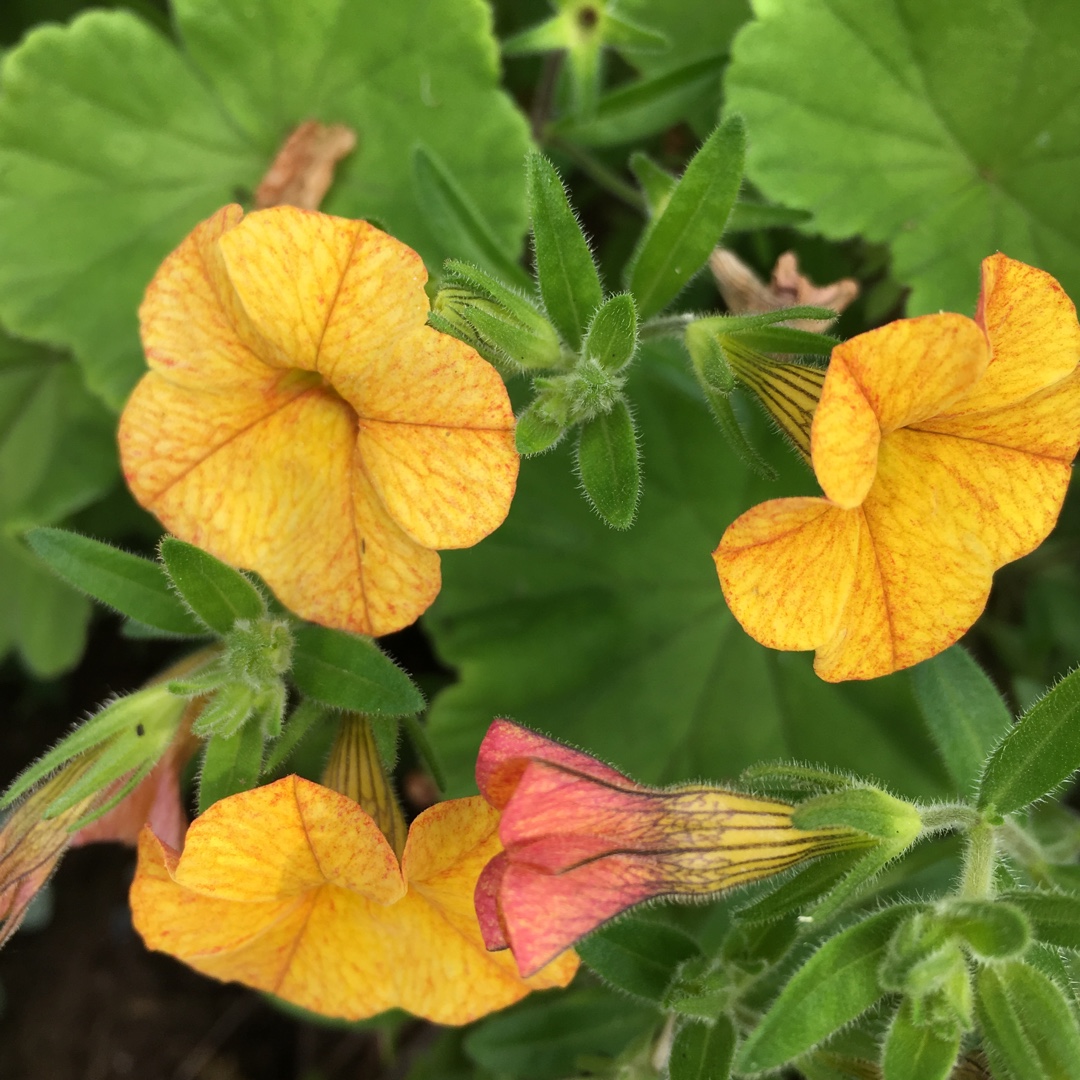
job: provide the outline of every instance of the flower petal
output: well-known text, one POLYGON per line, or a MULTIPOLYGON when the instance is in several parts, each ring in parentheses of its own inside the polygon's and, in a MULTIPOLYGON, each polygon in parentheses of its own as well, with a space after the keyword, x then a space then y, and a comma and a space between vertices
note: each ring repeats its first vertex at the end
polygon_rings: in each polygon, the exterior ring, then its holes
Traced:
POLYGON ((858 336, 834 348, 811 430, 811 454, 817 478, 828 498, 844 509, 859 506, 875 482, 880 436, 940 413, 964 394, 983 375, 990 358, 985 337, 976 323, 960 315, 944 313, 898 321, 858 336))
POLYGON ((349 370, 390 349, 397 339, 424 324, 429 306, 423 288, 427 276, 420 257, 408 247, 369 224, 284 206, 253 212, 219 240, 222 257, 232 285, 254 327, 266 343, 270 362, 319 372, 336 385, 342 368, 349 370))
POLYGON ((1034 463, 1017 452, 908 429, 894 433, 883 442, 877 482, 862 507, 863 526, 855 584, 836 636, 818 652, 814 669, 826 681, 875 677, 912 665, 947 648, 972 625, 986 604, 994 568, 1034 547, 1048 531, 1047 511, 1063 497, 1069 469, 1060 463, 1045 460, 1034 463))
POLYGON ((279 901, 331 883, 364 895, 380 905, 393 904, 405 891, 397 859, 376 824, 355 802, 329 789, 291 775, 269 785, 243 792, 215 803, 191 825, 173 877, 179 885, 217 899, 247 902, 279 901))
POLYGON ((274 375, 260 392, 215 394, 179 387, 152 373, 139 384, 121 419, 120 444, 125 474, 135 496, 172 532, 232 564, 257 570, 284 603, 302 617, 360 633, 383 634, 410 624, 434 599, 440 584, 438 555, 412 541, 389 517, 356 460, 355 418, 350 407, 335 394, 274 375))
POLYGON ((266 988, 276 985, 288 964, 292 946, 310 910, 311 898, 307 893, 239 904, 229 900, 205 896, 176 883, 171 873, 180 856, 165 845, 146 826, 139 835, 138 864, 129 897, 134 925, 148 947, 177 956, 204 973, 266 988))
POLYGON ((1080 333, 1075 306, 1055 279, 1045 272, 997 253, 983 260, 981 289, 976 320, 983 326, 991 344, 992 358, 983 379, 947 412, 954 415, 985 411, 1018 402, 1050 386, 1074 372, 1080 359, 1080 333))
POLYGON ((469 547, 490 533, 505 519, 516 485, 519 459, 514 444, 514 418, 507 393, 499 373, 468 346, 424 326, 381 357, 375 357, 337 385, 360 415, 358 447, 364 468, 393 518, 420 544, 433 548, 469 547))
POLYGON ((476 767, 476 778, 479 789, 486 800, 497 809, 505 808, 530 760, 546 761, 595 779, 633 790, 642 790, 641 786, 630 780, 621 773, 591 756, 504 719, 496 719, 491 723, 479 749, 476 767))
POLYGON ((172 382, 194 389, 212 385, 219 388, 260 385, 273 373, 259 353, 262 344, 246 317, 230 282, 217 244, 222 235, 236 228, 244 213, 238 205, 227 206, 199 225, 165 260, 148 287, 139 312, 142 339, 150 369, 167 374, 172 382))
POLYGON ((713 556, 726 601, 736 619, 752 637, 769 648, 791 650, 814 649, 833 639, 853 586, 859 534, 859 515, 814 498, 789 498, 761 503, 737 519, 725 532, 713 556))

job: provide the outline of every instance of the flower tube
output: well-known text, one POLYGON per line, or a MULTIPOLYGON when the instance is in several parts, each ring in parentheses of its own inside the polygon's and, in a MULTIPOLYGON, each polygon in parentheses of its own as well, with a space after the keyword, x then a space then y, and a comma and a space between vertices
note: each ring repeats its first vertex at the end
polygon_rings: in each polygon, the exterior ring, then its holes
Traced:
POLYGON ((502 812, 498 834, 505 850, 488 862, 476 886, 476 908, 488 949, 510 948, 524 976, 536 971, 584 935, 627 908, 658 897, 700 899, 773 875, 808 859, 865 842, 858 833, 837 829, 805 831, 792 826, 792 805, 703 785, 658 789, 638 784, 596 759, 505 720, 494 720, 480 748, 476 779, 486 801, 502 812))

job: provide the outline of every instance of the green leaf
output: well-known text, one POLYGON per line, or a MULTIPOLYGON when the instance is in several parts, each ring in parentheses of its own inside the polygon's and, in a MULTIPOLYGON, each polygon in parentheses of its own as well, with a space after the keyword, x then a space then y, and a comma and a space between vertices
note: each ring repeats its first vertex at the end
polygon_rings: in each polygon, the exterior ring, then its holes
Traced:
POLYGON ((531 281, 515 260, 516 250, 506 250, 479 210, 443 162, 425 146, 419 145, 413 149, 412 173, 417 203, 423 210, 429 226, 443 249, 454 253, 456 259, 474 263, 521 288, 531 288, 531 281))
POLYGON ((50 350, 14 339, 0 330, 0 523, 13 531, 37 524, 51 524, 96 500, 116 483, 118 475, 114 420, 99 402, 87 393, 75 363, 50 350))
POLYGON ((679 964, 692 957, 700 955, 700 949, 692 937, 674 927, 639 917, 625 917, 602 927, 574 946, 582 961, 605 981, 617 989, 652 1002, 661 1002, 679 964))
POLYGON ((1068 4, 1030 4, 1022 0, 1002 0, 990 10, 982 0, 888 0, 870 5, 839 4, 831 0, 777 0, 756 5, 758 18, 736 35, 726 79, 727 108, 743 115, 752 134, 747 176, 771 199, 814 212, 813 231, 838 239, 857 235, 891 244, 893 274, 912 289, 908 307, 913 314, 942 310, 972 311, 979 284, 978 261, 997 249, 1048 270, 1072 293, 1080 292, 1080 202, 1076 201, 1074 178, 1080 166, 1080 113, 1070 106, 1080 88, 1080 10, 1068 4))
POLYGON ((284 764, 311 730, 326 720, 331 714, 331 710, 319 703, 308 700, 302 700, 284 722, 282 734, 269 745, 267 756, 262 769, 263 775, 271 774, 284 764))
POLYGON ((715 129, 691 161, 660 215, 651 220, 641 240, 629 276, 629 287, 638 300, 640 318, 645 320, 660 312, 701 268, 721 236, 742 181, 745 135, 741 120, 732 117, 715 129))
POLYGON ((632 524, 637 508, 641 485, 639 454, 634 424, 626 400, 619 400, 610 412, 600 415, 582 425, 576 453, 576 468, 584 491, 590 502, 607 524, 616 529, 626 529, 632 524))
POLYGON ((1000 899, 1019 909, 1026 916, 1036 940, 1058 947, 1080 952, 1080 897, 1061 893, 1050 893, 1026 890, 1003 893, 1000 899))
POLYGON ((1032 931, 1028 920, 1020 907, 1001 900, 967 900, 953 899, 943 903, 938 915, 941 925, 962 938, 972 952, 981 959, 1002 959, 1022 954, 1031 942, 1032 931))
POLYGON ((1041 972, 1021 962, 1014 961, 979 968, 975 982, 976 1011, 983 1037, 983 1045, 996 1077, 1006 1080, 1072 1080, 1080 1055, 1080 1030, 1075 1017, 1061 989, 1041 972))
POLYGON ((802 867, 794 876, 787 879, 767 894, 737 910, 736 915, 745 922, 772 922, 803 910, 826 895, 850 873, 864 857, 865 852, 860 849, 833 854, 802 867))
POLYGON ((519 453, 525 456, 540 454, 554 447, 564 435, 566 430, 563 424, 553 421, 546 416, 546 403, 541 399, 534 402, 518 416, 515 428, 515 446, 519 453))
POLYGON ((59 579, 32 553, 15 540, 0 535, 0 659, 14 650, 33 674, 42 679, 56 677, 75 665, 83 652, 92 606, 86 598, 59 579))
POLYGON ((66 582, 83 592, 126 615, 150 626, 173 633, 191 636, 205 636, 205 628, 192 616, 178 596, 170 589, 167 577, 161 565, 76 533, 52 527, 40 527, 26 533, 27 542, 37 555, 66 582))
POLYGON ((883 993, 878 980, 878 969, 885 954, 889 940, 902 919, 914 910, 909 904, 879 911, 825 942, 791 978, 755 1029, 748 1036, 738 1056, 737 1069, 750 1072, 778 1067, 807 1051, 874 1005, 883 993))
POLYGON ((884 1080, 947 1080, 960 1050, 960 1029, 945 1035, 936 1028, 914 1024, 910 1004, 903 1002, 892 1024, 885 1044, 882 1068, 884 1080))
POLYGON ((631 294, 619 294, 609 298, 597 311, 588 329, 582 349, 582 356, 596 361, 608 372, 617 372, 629 364, 636 354, 638 342, 637 331, 638 324, 636 308, 631 294))
POLYGON ((266 614, 265 601, 256 587, 241 573, 199 548, 173 537, 165 537, 160 544, 161 558, 172 582, 199 619, 218 634, 227 634, 238 620, 257 620, 266 614))
POLYGON ((766 444, 781 479, 770 485, 732 463, 677 345, 647 345, 642 360, 630 369, 627 389, 637 406, 635 419, 650 456, 635 528, 616 534, 599 520, 566 481, 568 447, 524 463, 509 518, 478 548, 442 553, 443 589, 424 620, 440 657, 459 671, 459 681, 435 698, 427 731, 446 769, 450 795, 471 792, 477 750, 491 716, 507 716, 581 746, 645 783, 737 776, 747 765, 771 758, 801 759, 877 777, 896 790, 919 797, 942 797, 949 789, 929 738, 911 719, 910 683, 904 676, 831 686, 814 676, 808 657, 765 650, 742 632, 726 608, 709 554, 734 518, 764 498, 812 493, 813 478, 776 439, 766 444))
POLYGON ((377 715, 399 716, 421 712, 425 703, 422 695, 405 672, 386 656, 370 638, 361 637, 308 623, 295 627, 292 677, 298 689, 310 698, 329 706, 377 715))
POLYGON ((571 117, 552 126, 556 135, 574 142, 597 147, 613 146, 637 141, 665 130, 699 105, 717 97, 723 58, 714 56, 696 60, 674 69, 621 86, 599 98, 594 112, 584 117, 571 117))
POLYGON ((614 1057, 633 1039, 656 1023, 656 1012, 608 989, 588 988, 558 993, 530 995, 523 1003, 480 1022, 465 1037, 465 1051, 476 1064, 496 1075, 512 1076, 518 1080, 556 1080, 574 1074, 579 1057, 584 1055, 614 1057))
POLYGON ((1012 714, 988 677, 962 646, 956 645, 941 654, 916 666, 912 671, 915 695, 924 719, 960 792, 966 793, 974 790, 988 754, 1012 726, 1012 714))
POLYGON ((1028 710, 997 746, 988 760, 981 780, 978 807, 1005 814, 1020 810, 1054 791, 1080 767, 1080 670, 1066 676, 1028 710))
POLYGON ((344 216, 376 218, 433 264, 450 254, 428 228, 412 182, 412 148, 420 142, 442 161, 472 203, 480 207, 501 249, 517 252, 526 224, 520 164, 529 144, 525 119, 498 86, 499 68, 489 8, 478 0, 416 0, 374 7, 321 0, 299 6, 288 0, 174 0, 177 46, 127 11, 91 12, 66 27, 40 26, 5 57, 0 105, 0 319, 15 333, 68 345, 84 365, 91 388, 118 407, 143 369, 135 312, 146 284, 161 261, 199 221, 229 201, 247 201, 286 137, 304 119, 345 123, 358 134, 358 148, 340 166, 323 210, 344 216), (439 27, 438 33, 417 33, 417 26, 439 27))
MULTIPOLYGON (((635 54, 629 58, 632 66, 644 76, 655 76, 695 60, 718 57, 727 53, 734 32, 750 15, 749 0, 726 0, 722 5, 706 0, 620 0, 618 9, 628 17, 665 35, 672 45, 667 52, 655 54, 635 54)), ((685 117, 699 136, 706 135, 715 122, 720 102, 718 86, 715 94, 689 108, 685 117)))
POLYGON ((737 1038, 733 1024, 727 1016, 721 1016, 712 1024, 689 1021, 681 1021, 676 1029, 670 1055, 668 1071, 669 1080, 726 1080, 730 1076, 737 1038))
POLYGON ((526 180, 533 232, 534 254, 537 282, 549 317, 565 341, 575 350, 579 348, 586 328, 603 299, 603 290, 591 252, 557 173, 549 161, 537 152, 527 159, 526 180))
POLYGON ((256 787, 262 769, 263 747, 263 734, 259 724, 245 724, 233 736, 213 735, 206 743, 199 777, 198 808, 200 815, 220 799, 256 787))
POLYGON ((781 206, 739 200, 734 205, 725 230, 726 233, 752 232, 772 228, 786 228, 805 224, 813 216, 806 211, 796 210, 781 206))
POLYGON ((655 216, 662 211, 677 183, 677 178, 663 168, 642 151, 635 151, 629 159, 628 166, 642 190, 650 216, 655 216))

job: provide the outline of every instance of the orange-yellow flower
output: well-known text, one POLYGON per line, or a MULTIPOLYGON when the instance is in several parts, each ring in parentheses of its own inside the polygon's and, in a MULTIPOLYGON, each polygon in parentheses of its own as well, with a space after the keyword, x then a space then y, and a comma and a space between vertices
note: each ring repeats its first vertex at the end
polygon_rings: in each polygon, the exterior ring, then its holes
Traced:
POLYGON ((357 1020, 396 1006, 439 1023, 461 1024, 518 1000, 533 989, 566 985, 577 969, 577 957, 569 955, 523 981, 510 957, 486 952, 472 901, 481 867, 499 851, 498 814, 479 797, 448 801, 426 810, 412 824, 400 863, 374 820, 347 796, 292 775, 274 783, 218 801, 190 826, 182 855, 162 844, 148 828, 143 832, 131 898, 134 923, 149 947, 169 953, 209 976, 238 981, 322 1014, 357 1020))
POLYGON ((231 205, 198 226, 163 264, 149 286, 139 315, 150 371, 136 387, 120 421, 120 449, 126 479, 137 499, 177 535, 238 566, 258 571, 285 604, 302 616, 331 626, 376 635, 404 628, 429 606, 440 589, 439 548, 470 547, 502 523, 514 491, 518 467, 511 407, 501 379, 470 347, 427 326, 426 272, 417 253, 369 224, 283 206, 245 215, 231 205))
POLYGON ((1050 275, 999 254, 985 259, 976 319, 947 313, 897 321, 835 347, 812 424, 810 446, 813 469, 826 497, 777 499, 753 508, 730 525, 713 555, 726 601, 743 628, 762 644, 782 650, 816 650, 815 670, 826 681, 877 677, 931 657, 957 640, 984 610, 994 570, 1036 548, 1051 531, 1061 508, 1080 440, 1080 329, 1073 304, 1050 275))

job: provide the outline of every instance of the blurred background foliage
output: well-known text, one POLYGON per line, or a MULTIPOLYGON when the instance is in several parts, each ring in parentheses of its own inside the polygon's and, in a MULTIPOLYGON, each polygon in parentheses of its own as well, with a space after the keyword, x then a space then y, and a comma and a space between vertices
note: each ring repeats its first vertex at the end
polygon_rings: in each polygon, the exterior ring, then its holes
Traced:
MULTIPOLYGON (((32 525, 63 524, 148 554, 159 531, 121 486, 113 436, 116 414, 142 369, 136 307, 154 268, 196 223, 229 200, 245 205, 287 134, 305 118, 351 126, 359 145, 339 168, 324 210, 372 220, 420 250, 434 279, 453 248, 415 178, 412 154, 421 145, 445 167, 483 217, 506 260, 527 259, 523 157, 538 144, 563 172, 610 290, 616 289, 644 216, 627 160, 638 149, 677 174, 723 110, 744 115, 750 143, 744 199, 779 204, 800 224, 739 231, 723 241, 766 281, 779 254, 794 250, 804 273, 819 284, 853 276, 862 292, 837 325, 844 337, 905 313, 973 309, 979 260, 996 249, 1043 267, 1080 296, 1080 8, 1066 1, 786 0, 746 0, 622 0, 620 13, 669 39, 666 50, 604 49, 604 87, 594 113, 576 114, 566 66, 555 54, 499 57, 499 43, 553 15, 540 0, 403 0, 393 5, 344 0, 144 0, 92 5, 69 0, 7 0, 0 8, 0 640, 8 777, 109 689, 131 688, 165 655, 161 646, 119 642, 116 622, 45 572, 19 538, 32 525)), ((456 794, 471 793, 474 752, 492 716, 507 715, 584 747, 646 782, 731 778, 752 762, 784 756, 860 771, 913 798, 946 794, 946 773, 918 719, 908 674, 834 688, 814 678, 807 657, 770 653, 744 635, 724 606, 709 555, 727 524, 751 504, 777 494, 813 491, 813 479, 746 401, 739 409, 781 479, 773 485, 750 474, 722 441, 678 348, 652 345, 632 372, 645 470, 639 519, 628 533, 610 531, 576 493, 564 450, 526 461, 509 521, 476 549, 443 554, 444 590, 422 625, 386 641, 430 695, 429 732, 456 794)), ((539 995, 471 1030, 430 1036, 395 1075, 557 1078, 587 1063, 606 1075, 639 1059, 655 1013, 585 979, 572 993, 539 995)), ((1080 657, 1080 508, 1072 495, 1050 541, 999 574, 988 609, 966 641, 1015 707, 1025 706, 1080 657)), ((658 916, 715 937, 728 919, 723 905, 658 916)), ((682 309, 723 310, 715 285, 704 273, 681 296, 682 309)), ((929 878, 946 876, 956 852, 943 847, 927 860, 929 878)))

